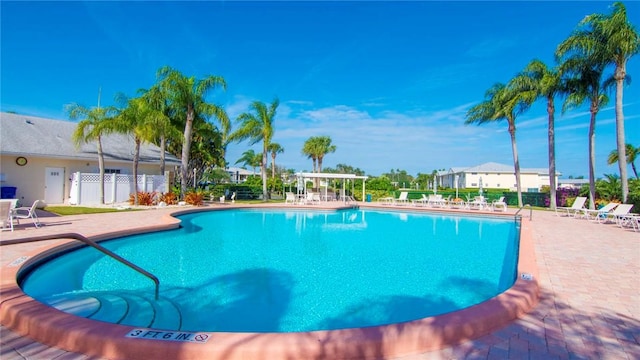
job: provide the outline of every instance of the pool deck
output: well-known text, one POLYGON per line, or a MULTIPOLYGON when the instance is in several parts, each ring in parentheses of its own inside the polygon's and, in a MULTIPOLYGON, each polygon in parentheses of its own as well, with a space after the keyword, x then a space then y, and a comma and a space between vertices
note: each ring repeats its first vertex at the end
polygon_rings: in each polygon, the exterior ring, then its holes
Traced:
MULTIPOLYGON (((557 216, 551 211, 534 211, 530 224, 538 269, 538 283, 540 287, 539 303, 531 312, 488 335, 440 350, 395 358, 405 360, 434 359, 640 359, 640 233, 618 227, 614 224, 600 224, 578 219, 557 216)), ((37 229, 27 220, 13 232, 3 231, 0 235, 0 271, 7 272, 12 261, 61 241, 55 240, 40 242, 12 243, 30 237, 58 233, 76 232, 91 238, 109 232, 125 231, 132 227, 151 227, 170 223, 166 215, 177 210, 167 208, 141 211, 58 217, 41 217, 44 227, 37 229)), ((102 359, 42 345, 3 326, 0 329, 0 356, 3 360, 22 359, 102 359)), ((410 205, 397 208, 412 210, 410 205)))

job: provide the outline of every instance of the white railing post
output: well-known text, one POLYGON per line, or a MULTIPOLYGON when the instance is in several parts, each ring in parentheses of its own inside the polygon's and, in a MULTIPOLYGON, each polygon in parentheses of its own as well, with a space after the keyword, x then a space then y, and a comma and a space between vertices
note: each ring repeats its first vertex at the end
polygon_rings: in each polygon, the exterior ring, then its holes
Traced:
POLYGON ((142 181, 143 185, 142 186, 142 190, 143 192, 147 192, 147 181, 146 174, 143 174, 142 177, 142 181))

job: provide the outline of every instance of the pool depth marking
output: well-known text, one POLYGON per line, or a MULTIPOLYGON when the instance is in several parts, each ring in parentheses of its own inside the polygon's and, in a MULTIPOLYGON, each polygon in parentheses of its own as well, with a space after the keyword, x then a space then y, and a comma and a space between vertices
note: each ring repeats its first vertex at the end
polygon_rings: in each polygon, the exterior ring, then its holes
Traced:
POLYGON ((211 334, 200 332, 185 332, 165 331, 161 331, 149 329, 134 329, 125 335, 125 337, 166 341, 190 342, 195 343, 206 343, 211 338, 211 334))

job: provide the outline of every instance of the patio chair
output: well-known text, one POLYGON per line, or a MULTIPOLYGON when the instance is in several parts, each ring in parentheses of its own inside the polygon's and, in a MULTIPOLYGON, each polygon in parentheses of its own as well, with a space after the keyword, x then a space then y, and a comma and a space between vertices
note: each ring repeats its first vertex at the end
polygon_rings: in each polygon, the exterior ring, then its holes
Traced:
POLYGON ((424 206, 426 205, 428 201, 428 197, 424 193, 420 196, 423 196, 419 199, 415 199, 411 200, 413 206, 424 206))
POLYGON ((611 219, 618 225, 622 227, 625 219, 629 216, 630 212, 633 207, 633 204, 620 204, 612 211, 606 214, 604 222, 609 222, 609 219, 611 219))
POLYGON ((611 202, 601 208, 593 210, 589 209, 583 209, 582 212, 584 217, 590 220, 595 221, 599 223, 607 218, 608 214, 616 208, 620 204, 611 202))
POLYGON ((492 201, 491 205, 493 210, 496 211, 499 206, 503 212, 506 212, 507 210, 507 205, 505 201, 505 196, 502 196, 497 200, 492 201))
POLYGON ((297 200, 296 194, 295 194, 292 192, 287 192, 286 195, 285 200, 285 204, 291 203, 289 204, 294 204, 298 201, 297 200))
POLYGON ((403 205, 408 203, 408 192, 404 191, 402 192, 401 192, 398 199, 394 199, 394 205, 403 205))
POLYGON ((585 197, 576 197, 571 207, 556 207, 555 212, 556 216, 562 216, 558 213, 566 213, 566 216, 572 216, 576 217, 584 210, 584 206, 586 202, 587 198, 585 197))
POLYGON ((2 200, 0 203, 0 222, 2 227, 2 231, 11 229, 9 230, 13 231, 14 230, 13 226, 12 205, 10 201, 2 200))
POLYGON ((23 207, 15 208, 12 215, 15 220, 19 223, 19 219, 30 219, 33 221, 35 228, 39 228, 41 224, 40 223, 36 213, 36 209, 40 204, 41 200, 35 200, 31 207, 23 207))

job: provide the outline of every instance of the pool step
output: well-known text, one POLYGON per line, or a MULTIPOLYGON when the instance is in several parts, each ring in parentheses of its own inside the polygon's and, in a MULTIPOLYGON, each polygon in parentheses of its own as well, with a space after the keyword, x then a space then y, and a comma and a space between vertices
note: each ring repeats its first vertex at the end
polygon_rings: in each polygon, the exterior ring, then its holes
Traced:
POLYGON ((182 320, 181 312, 173 302, 165 298, 154 299, 153 295, 148 296, 130 292, 101 292, 70 293, 58 295, 43 299, 41 301, 57 309, 74 315, 101 321, 139 327, 144 327, 165 330, 181 330, 182 320))

